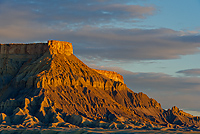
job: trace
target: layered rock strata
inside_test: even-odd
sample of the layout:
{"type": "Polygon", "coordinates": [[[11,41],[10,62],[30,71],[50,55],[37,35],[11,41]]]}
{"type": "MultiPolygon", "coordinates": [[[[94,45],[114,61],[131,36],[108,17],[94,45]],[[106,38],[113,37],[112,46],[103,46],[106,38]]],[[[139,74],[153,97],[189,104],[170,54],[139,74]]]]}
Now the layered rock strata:
{"type": "Polygon", "coordinates": [[[94,70],[103,75],[115,81],[118,81],[124,83],[124,81],[123,76],[117,73],[118,72],[110,71],[102,70],[94,69],[94,70]]]}
{"type": "Polygon", "coordinates": [[[49,40],[51,41],[48,41],[49,50],[51,55],[62,54],[66,54],[64,55],[71,56],[69,55],[73,54],[73,50],[72,43],[63,41],[49,40]]]}
{"type": "Polygon", "coordinates": [[[48,43],[30,44],[1,44],[1,61],[0,66],[1,70],[0,77],[0,124],[15,127],[70,127],[90,127],[113,128],[133,128],[142,124],[150,124],[175,127],[178,125],[184,127],[199,127],[200,123],[199,118],[185,113],[175,107],[171,110],[165,111],[159,103],[155,100],[142,93],[136,93],[131,90],[124,84],[121,76],[115,73],[91,69],[76,57],[73,54],[72,44],[67,42],[59,41],[49,41],[48,43]],[[27,48],[35,46],[32,50],[37,52],[35,55],[34,52],[30,52],[27,48]],[[20,58],[15,58],[15,56],[23,56],[20,58]],[[42,49],[37,51],[36,48],[42,49]],[[15,55],[12,59],[11,55],[15,55]]]}

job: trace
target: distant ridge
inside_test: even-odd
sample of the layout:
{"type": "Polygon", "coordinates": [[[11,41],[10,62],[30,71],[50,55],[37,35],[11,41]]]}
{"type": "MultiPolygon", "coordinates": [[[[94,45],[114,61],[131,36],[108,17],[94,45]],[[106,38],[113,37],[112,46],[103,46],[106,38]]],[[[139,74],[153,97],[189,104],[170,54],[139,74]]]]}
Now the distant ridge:
{"type": "Polygon", "coordinates": [[[124,83],[123,76],[115,72],[91,69],[85,64],[73,55],[73,50],[72,43],[61,41],[50,40],[48,43],[12,44],[0,44],[0,121],[1,127],[13,127],[17,128],[30,127],[88,127],[92,128],[97,127],[101,128],[118,129],[161,129],[164,127],[168,129],[187,129],[200,130],[200,121],[199,117],[191,115],[180,110],[175,106],[167,111],[162,108],[160,103],[143,93],[136,93],[129,89],[124,83]]]}

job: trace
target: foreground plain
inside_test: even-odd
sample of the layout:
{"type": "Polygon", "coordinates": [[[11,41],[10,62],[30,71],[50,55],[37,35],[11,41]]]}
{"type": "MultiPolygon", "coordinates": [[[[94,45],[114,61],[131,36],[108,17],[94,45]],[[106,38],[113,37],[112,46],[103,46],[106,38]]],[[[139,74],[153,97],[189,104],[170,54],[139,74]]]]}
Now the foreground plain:
{"type": "Polygon", "coordinates": [[[183,131],[177,129],[165,130],[143,130],[125,129],[120,130],[116,129],[104,129],[92,128],[72,128],[50,128],[46,129],[32,128],[21,129],[7,128],[1,128],[0,131],[1,134],[189,134],[193,133],[196,134],[200,133],[200,131],[185,130],[183,131]]]}

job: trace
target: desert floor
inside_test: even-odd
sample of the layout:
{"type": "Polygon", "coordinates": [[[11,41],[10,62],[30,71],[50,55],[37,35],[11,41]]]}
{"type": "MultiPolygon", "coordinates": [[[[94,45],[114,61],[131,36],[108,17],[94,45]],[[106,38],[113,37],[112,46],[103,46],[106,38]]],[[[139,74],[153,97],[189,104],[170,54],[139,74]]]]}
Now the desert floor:
{"type": "Polygon", "coordinates": [[[135,130],[129,129],[119,130],[115,129],[115,130],[104,129],[100,129],[94,128],[95,129],[85,128],[52,128],[48,129],[30,128],[25,129],[5,128],[1,128],[0,131],[1,134],[127,134],[156,134],[154,133],[163,134],[183,134],[196,133],[200,133],[200,131],[196,131],[188,130],[182,131],[174,129],[172,130],[135,130]]]}

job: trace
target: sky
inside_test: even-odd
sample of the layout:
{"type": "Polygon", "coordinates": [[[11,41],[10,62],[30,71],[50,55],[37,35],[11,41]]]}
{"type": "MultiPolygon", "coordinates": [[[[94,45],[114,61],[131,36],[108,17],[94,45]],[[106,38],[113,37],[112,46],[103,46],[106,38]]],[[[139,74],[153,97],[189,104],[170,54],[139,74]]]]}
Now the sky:
{"type": "Polygon", "coordinates": [[[126,85],[135,92],[144,92],[150,97],[155,99],[161,104],[164,109],[168,109],[175,105],[181,109],[194,115],[200,115],[200,65],[199,61],[200,55],[200,0],[106,0],[48,0],[48,2],[43,0],[0,0],[0,43],[10,43],[45,42],[48,40],[61,40],[71,42],[73,45],[75,55],[90,67],[98,69],[111,70],[115,71],[123,75],[126,85]]]}

